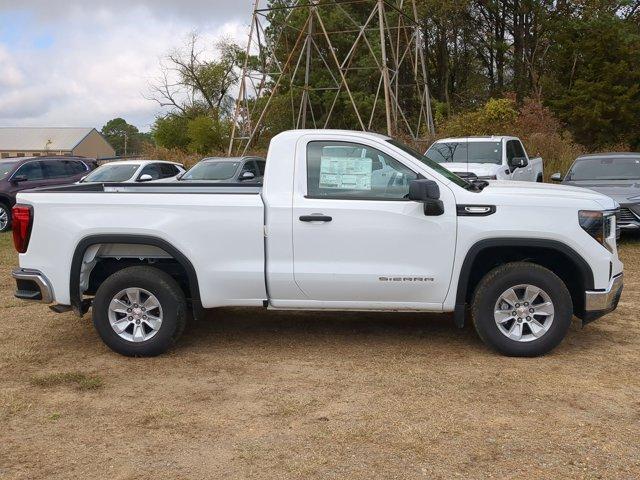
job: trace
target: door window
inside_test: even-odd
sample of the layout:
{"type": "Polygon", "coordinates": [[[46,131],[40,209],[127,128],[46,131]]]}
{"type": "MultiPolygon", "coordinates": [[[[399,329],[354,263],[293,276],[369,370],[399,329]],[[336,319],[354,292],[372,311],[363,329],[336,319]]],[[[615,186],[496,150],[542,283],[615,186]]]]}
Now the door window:
{"type": "Polygon", "coordinates": [[[41,162],[44,167],[44,171],[45,177],[51,179],[68,177],[69,175],[66,168],[66,163],[68,162],[53,160],[41,162]]]}
{"type": "Polygon", "coordinates": [[[513,140],[508,140],[506,146],[506,154],[508,163],[511,164],[513,158],[517,156],[516,154],[515,145],[516,142],[513,140]]]}
{"type": "Polygon", "coordinates": [[[42,162],[38,161],[34,161],[26,164],[19,168],[16,172],[14,176],[22,176],[26,177],[27,181],[35,181],[44,179],[44,174],[42,166],[42,162]]]}
{"type": "Polygon", "coordinates": [[[256,165],[254,161],[252,160],[247,160],[244,165],[242,169],[241,174],[245,172],[249,172],[253,173],[257,178],[258,174],[258,170],[256,165]]]}
{"type": "Polygon", "coordinates": [[[266,166],[266,162],[262,160],[256,160],[256,163],[258,167],[259,175],[261,177],[265,176],[264,175],[265,170],[266,166]]]}
{"type": "Polygon", "coordinates": [[[64,161],[66,166],[67,172],[70,176],[81,174],[86,172],[87,168],[83,162],[77,161],[64,161]]]}
{"type": "Polygon", "coordinates": [[[147,164],[149,165],[145,166],[138,177],[139,178],[143,175],[147,174],[151,176],[152,180],[156,180],[160,178],[161,178],[161,173],[159,168],[157,164],[147,164]]]}
{"type": "Polygon", "coordinates": [[[376,149],[363,145],[345,142],[314,141],[307,144],[307,195],[312,198],[346,198],[380,200],[399,200],[406,199],[409,191],[409,183],[418,178],[417,174],[390,156],[376,149]]]}
{"type": "Polygon", "coordinates": [[[161,173],[161,177],[159,178],[170,178],[176,176],[178,173],[178,169],[174,165],[168,164],[159,164],[160,171],[161,173]]]}

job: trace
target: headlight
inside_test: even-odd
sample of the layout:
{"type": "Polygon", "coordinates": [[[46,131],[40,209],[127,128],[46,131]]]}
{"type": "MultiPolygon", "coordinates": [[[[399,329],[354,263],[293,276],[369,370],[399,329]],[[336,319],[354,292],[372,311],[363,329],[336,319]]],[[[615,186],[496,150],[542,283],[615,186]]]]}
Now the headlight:
{"type": "Polygon", "coordinates": [[[601,244],[608,250],[613,253],[615,249],[616,229],[616,222],[615,211],[599,211],[579,210],[579,223],[582,228],[597,241],[601,244]]]}

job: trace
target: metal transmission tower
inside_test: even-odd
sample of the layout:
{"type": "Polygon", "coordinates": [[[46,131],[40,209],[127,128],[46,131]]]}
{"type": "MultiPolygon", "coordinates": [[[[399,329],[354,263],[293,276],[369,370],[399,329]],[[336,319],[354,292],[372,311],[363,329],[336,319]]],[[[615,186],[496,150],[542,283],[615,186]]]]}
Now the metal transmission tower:
{"type": "MultiPolygon", "coordinates": [[[[261,9],[259,0],[255,0],[245,58],[240,81],[228,154],[246,152],[264,132],[269,114],[278,95],[285,95],[291,116],[289,128],[331,128],[341,124],[346,114],[351,114],[358,129],[383,128],[388,135],[398,135],[420,140],[434,132],[424,53],[415,0],[281,0],[261,9]],[[341,25],[338,29],[326,29],[328,25],[341,25]],[[340,100],[344,108],[337,112],[340,100]]],[[[282,112],[282,98],[278,106],[282,112]]]]}

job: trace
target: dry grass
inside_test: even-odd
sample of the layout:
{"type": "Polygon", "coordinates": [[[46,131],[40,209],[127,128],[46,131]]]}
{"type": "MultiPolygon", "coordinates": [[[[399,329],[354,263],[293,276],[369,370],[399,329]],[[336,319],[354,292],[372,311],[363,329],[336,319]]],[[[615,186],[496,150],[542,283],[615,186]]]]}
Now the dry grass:
{"type": "Polygon", "coordinates": [[[31,380],[31,385],[42,387],[69,386],[73,386],[79,390],[96,390],[103,387],[103,381],[98,375],[88,375],[83,372],[73,372],[51,373],[51,374],[32,376],[31,380]]]}
{"type": "MultiPolygon", "coordinates": [[[[640,299],[640,239],[625,240],[620,251],[626,266],[626,287],[618,310],[581,330],[577,320],[564,343],[550,355],[532,360],[500,357],[485,349],[471,328],[457,330],[448,317],[408,314],[287,313],[245,309],[221,310],[205,321],[189,325],[178,347],[167,355],[151,359],[124,358],[111,352],[100,342],[88,318],[79,320],[69,313],[56,315],[41,305],[21,304],[0,309],[0,479],[194,479],[209,478],[312,479],[585,478],[634,479],[640,477],[640,338],[635,311],[640,299]]],[[[7,273],[17,260],[9,247],[9,235],[0,235],[0,305],[13,305],[13,284],[7,273]]]]}

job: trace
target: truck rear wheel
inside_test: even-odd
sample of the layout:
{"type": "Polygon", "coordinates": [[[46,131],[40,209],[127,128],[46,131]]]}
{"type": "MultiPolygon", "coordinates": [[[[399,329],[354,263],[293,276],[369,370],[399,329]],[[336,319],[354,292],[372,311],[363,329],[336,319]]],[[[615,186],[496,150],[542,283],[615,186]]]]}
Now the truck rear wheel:
{"type": "Polygon", "coordinates": [[[563,281],[550,270],[539,265],[526,262],[513,262],[495,268],[486,275],[477,286],[472,303],[472,316],[477,333],[486,344],[505,355],[530,357],[542,355],[552,350],[563,340],[571,324],[573,307],[571,297],[563,281]]]}
{"type": "Polygon", "coordinates": [[[104,281],[98,289],[93,304],[93,323],[102,340],[114,351],[127,356],[154,356],[163,353],[172,346],[184,330],[187,310],[185,296],[177,282],[167,273],[153,267],[136,266],[123,269],[113,274],[104,281]]]}

